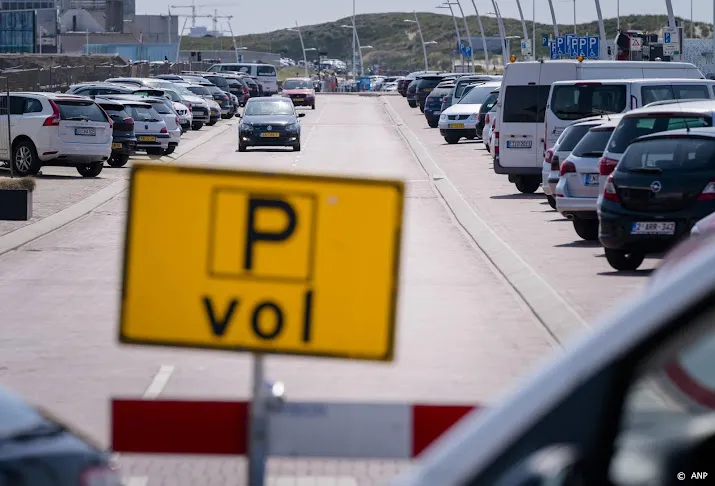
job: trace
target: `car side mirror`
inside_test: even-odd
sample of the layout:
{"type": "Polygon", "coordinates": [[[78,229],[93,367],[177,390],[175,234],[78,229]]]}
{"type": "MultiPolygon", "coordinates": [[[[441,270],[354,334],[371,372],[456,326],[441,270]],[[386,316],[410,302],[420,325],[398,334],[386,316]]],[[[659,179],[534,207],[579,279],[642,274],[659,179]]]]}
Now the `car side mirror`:
{"type": "Polygon", "coordinates": [[[240,118],[242,117],[241,113],[236,113],[236,117],[240,118]]]}
{"type": "Polygon", "coordinates": [[[542,449],[534,453],[521,462],[515,465],[499,478],[494,486],[580,486],[585,484],[585,475],[583,469],[581,457],[574,446],[563,444],[559,444],[542,449]]]}
{"type": "Polygon", "coordinates": [[[300,118],[305,117],[306,114],[304,113],[298,113],[298,117],[300,118]]]}

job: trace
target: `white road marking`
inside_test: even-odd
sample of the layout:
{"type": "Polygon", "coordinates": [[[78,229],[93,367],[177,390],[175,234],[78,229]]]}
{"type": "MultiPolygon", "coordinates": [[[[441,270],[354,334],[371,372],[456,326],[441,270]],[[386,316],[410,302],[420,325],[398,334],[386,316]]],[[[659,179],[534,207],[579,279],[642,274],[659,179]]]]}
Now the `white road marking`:
{"type": "Polygon", "coordinates": [[[152,380],[152,381],[143,394],[143,398],[148,399],[153,399],[158,397],[161,393],[168,382],[169,379],[174,371],[175,367],[170,365],[162,365],[157,372],[152,380]]]}
{"type": "Polygon", "coordinates": [[[123,480],[124,486],[147,486],[149,477],[143,476],[131,476],[126,478],[123,480]]]}

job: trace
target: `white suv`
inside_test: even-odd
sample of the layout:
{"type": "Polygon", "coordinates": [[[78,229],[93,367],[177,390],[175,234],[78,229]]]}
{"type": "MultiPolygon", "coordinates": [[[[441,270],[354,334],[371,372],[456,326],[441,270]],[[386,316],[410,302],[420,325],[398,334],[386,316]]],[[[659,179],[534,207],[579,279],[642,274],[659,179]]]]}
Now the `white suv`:
{"type": "MultiPolygon", "coordinates": [[[[21,175],[33,175],[38,173],[43,166],[64,166],[75,167],[83,177],[96,177],[102,170],[104,162],[109,158],[112,150],[113,129],[111,121],[104,111],[92,100],[85,97],[50,93],[19,92],[10,94],[10,131],[12,139],[11,150],[4,146],[0,146],[0,159],[13,161],[15,170],[21,175]]],[[[0,119],[0,131],[7,133],[7,117],[3,115],[0,119]]],[[[0,111],[5,111],[8,102],[7,95],[1,95],[0,100],[0,111]]]]}

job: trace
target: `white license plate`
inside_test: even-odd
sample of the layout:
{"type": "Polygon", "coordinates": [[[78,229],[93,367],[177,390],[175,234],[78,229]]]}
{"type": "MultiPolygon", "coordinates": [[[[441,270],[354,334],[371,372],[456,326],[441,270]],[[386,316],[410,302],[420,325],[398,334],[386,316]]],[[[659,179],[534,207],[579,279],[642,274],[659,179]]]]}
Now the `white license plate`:
{"type": "Polygon", "coordinates": [[[96,134],[96,129],[92,127],[88,128],[75,128],[75,135],[82,136],[95,136],[96,134]]]}
{"type": "Polygon", "coordinates": [[[631,234],[642,234],[665,235],[673,235],[676,228],[676,222],[637,222],[632,224],[631,234]]]}
{"type": "Polygon", "coordinates": [[[595,186],[599,185],[599,174],[585,174],[584,180],[584,184],[587,186],[595,186]]]}
{"type": "Polygon", "coordinates": [[[523,149],[528,149],[532,148],[532,141],[528,140],[507,140],[506,143],[506,148],[523,149]]]}

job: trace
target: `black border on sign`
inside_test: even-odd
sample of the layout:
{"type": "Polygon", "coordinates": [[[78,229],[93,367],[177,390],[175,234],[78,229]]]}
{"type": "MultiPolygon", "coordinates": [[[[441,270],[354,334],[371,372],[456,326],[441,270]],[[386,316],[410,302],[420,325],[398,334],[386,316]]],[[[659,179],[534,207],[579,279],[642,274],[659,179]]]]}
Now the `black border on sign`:
{"type": "Polygon", "coordinates": [[[211,167],[202,168],[194,166],[168,166],[149,164],[136,164],[131,167],[124,240],[119,330],[118,341],[123,344],[131,344],[196,349],[248,352],[266,354],[290,355],[390,362],[394,360],[399,279],[399,268],[401,257],[402,226],[404,215],[404,202],[405,186],[403,181],[329,176],[323,175],[291,174],[226,169],[211,167]],[[358,185],[384,186],[393,188],[398,194],[397,220],[395,224],[395,245],[392,269],[392,294],[389,313],[388,345],[383,355],[373,355],[342,353],[312,352],[300,350],[283,350],[279,351],[248,348],[240,346],[228,346],[170,342],[130,338],[124,332],[127,285],[129,273],[127,265],[131,251],[130,244],[131,240],[132,212],[134,194],[134,183],[138,171],[174,172],[191,174],[237,176],[245,178],[260,178],[273,177],[286,180],[301,181],[334,182],[358,185]]]}
{"type": "Polygon", "coordinates": [[[227,192],[272,197],[280,197],[274,192],[253,191],[241,188],[216,186],[211,191],[211,202],[207,258],[207,273],[210,278],[226,280],[240,280],[249,281],[272,282],[287,284],[308,284],[313,280],[315,259],[314,250],[317,234],[317,208],[318,202],[315,194],[304,192],[287,192],[283,194],[307,198],[311,200],[312,223],[310,229],[310,240],[311,248],[308,255],[308,266],[306,278],[293,277],[267,276],[255,276],[248,274],[221,272],[215,272],[212,262],[214,253],[216,218],[216,200],[219,194],[227,192]]]}

